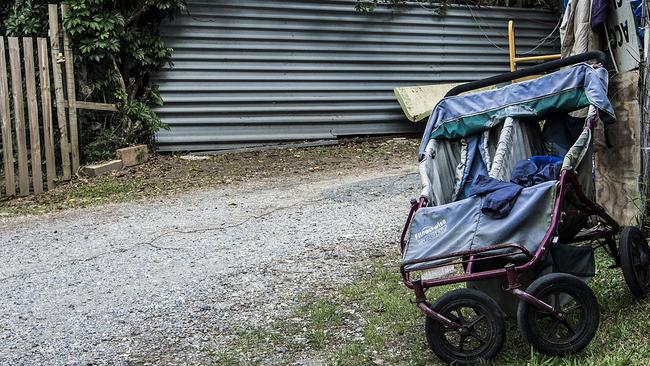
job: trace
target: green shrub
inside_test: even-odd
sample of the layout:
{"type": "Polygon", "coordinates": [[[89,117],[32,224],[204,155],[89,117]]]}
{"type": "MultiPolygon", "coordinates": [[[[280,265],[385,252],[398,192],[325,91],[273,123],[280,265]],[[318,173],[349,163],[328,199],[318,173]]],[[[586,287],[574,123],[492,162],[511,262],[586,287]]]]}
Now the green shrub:
{"type": "Polygon", "coordinates": [[[71,37],[75,58],[75,71],[77,83],[77,99],[116,104],[120,111],[115,113],[80,111],[79,117],[82,149],[82,158],[86,161],[100,160],[113,155],[114,149],[130,144],[153,144],[153,135],[160,129],[166,127],[151,108],[162,105],[162,99],[156,86],[150,84],[150,75],[171,62],[172,49],[166,46],[158,31],[161,22],[172,17],[176,12],[185,8],[185,0],[66,0],[62,1],[42,0],[13,0],[0,5],[0,34],[21,36],[45,36],[48,28],[47,3],[61,2],[67,4],[70,10],[63,22],[71,37]]]}

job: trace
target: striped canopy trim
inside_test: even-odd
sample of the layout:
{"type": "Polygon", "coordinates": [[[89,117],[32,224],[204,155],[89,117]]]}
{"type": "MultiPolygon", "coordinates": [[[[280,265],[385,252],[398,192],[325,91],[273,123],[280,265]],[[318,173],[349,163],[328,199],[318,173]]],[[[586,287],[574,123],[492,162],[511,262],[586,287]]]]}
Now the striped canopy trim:
{"type": "Polygon", "coordinates": [[[607,97],[608,77],[607,71],[603,67],[595,68],[587,64],[580,64],[569,68],[557,71],[539,78],[473,94],[445,98],[436,105],[427,124],[420,148],[421,157],[430,139],[455,139],[467,137],[493,127],[509,116],[520,120],[542,116],[552,112],[569,112],[593,105],[601,111],[600,117],[606,123],[615,122],[615,116],[613,108],[607,97]]]}

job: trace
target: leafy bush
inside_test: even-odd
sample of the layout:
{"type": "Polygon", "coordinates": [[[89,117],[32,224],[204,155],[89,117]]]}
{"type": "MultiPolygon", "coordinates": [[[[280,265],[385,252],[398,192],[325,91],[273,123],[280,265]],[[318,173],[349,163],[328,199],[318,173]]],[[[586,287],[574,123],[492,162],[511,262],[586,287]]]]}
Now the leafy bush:
{"type": "Polygon", "coordinates": [[[13,1],[5,1],[4,5],[0,5],[0,34],[24,36],[32,36],[43,35],[47,33],[47,4],[52,3],[59,3],[59,1],[53,0],[17,0],[13,1]]]}
{"type": "MultiPolygon", "coordinates": [[[[75,57],[75,68],[78,87],[77,97],[83,100],[114,103],[120,108],[118,113],[80,111],[82,157],[88,161],[105,159],[113,155],[114,149],[130,144],[143,143],[152,144],[154,133],[165,126],[152,109],[163,104],[157,87],[150,85],[150,75],[171,62],[172,49],[166,46],[159,33],[159,27],[162,21],[173,16],[175,12],[185,8],[185,0],[64,0],[71,10],[62,22],[71,36],[75,57]]],[[[42,36],[48,33],[47,4],[58,2],[50,0],[14,0],[0,6],[0,33],[22,36],[42,36]]]]}

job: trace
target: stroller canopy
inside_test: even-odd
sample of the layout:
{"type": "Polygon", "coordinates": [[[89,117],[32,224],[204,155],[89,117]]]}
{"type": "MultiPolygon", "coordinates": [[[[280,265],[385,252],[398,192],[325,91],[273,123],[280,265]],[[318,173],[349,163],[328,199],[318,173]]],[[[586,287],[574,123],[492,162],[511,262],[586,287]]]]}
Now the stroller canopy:
{"type": "Polygon", "coordinates": [[[614,122],[615,116],[613,108],[607,97],[608,73],[604,68],[595,68],[587,64],[581,64],[549,74],[539,78],[469,95],[449,97],[442,100],[435,107],[427,124],[418,155],[422,157],[430,139],[455,139],[467,137],[491,128],[510,117],[520,120],[527,117],[540,117],[550,113],[574,111],[591,105],[597,107],[601,112],[601,119],[606,123],[614,122]]]}

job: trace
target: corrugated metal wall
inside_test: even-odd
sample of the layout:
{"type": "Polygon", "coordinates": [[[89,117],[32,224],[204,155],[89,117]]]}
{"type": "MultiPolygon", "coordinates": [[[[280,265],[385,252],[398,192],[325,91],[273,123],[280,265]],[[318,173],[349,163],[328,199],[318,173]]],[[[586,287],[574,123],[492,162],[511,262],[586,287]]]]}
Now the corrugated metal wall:
{"type": "MultiPolygon", "coordinates": [[[[157,113],[172,128],[157,135],[160,151],[196,151],[215,150],[293,140],[324,139],[348,135],[384,134],[413,132],[422,127],[406,121],[393,94],[393,87],[474,80],[508,70],[506,26],[508,18],[516,20],[518,48],[524,52],[540,42],[557,25],[557,17],[546,11],[532,9],[451,7],[445,17],[437,17],[420,5],[412,4],[395,11],[381,9],[370,15],[355,13],[353,0],[314,1],[310,0],[189,0],[189,11],[161,28],[170,48],[174,48],[174,67],[163,71],[155,77],[166,103],[157,113]]],[[[557,47],[552,42],[537,49],[534,53],[553,53],[557,47]]]]}

